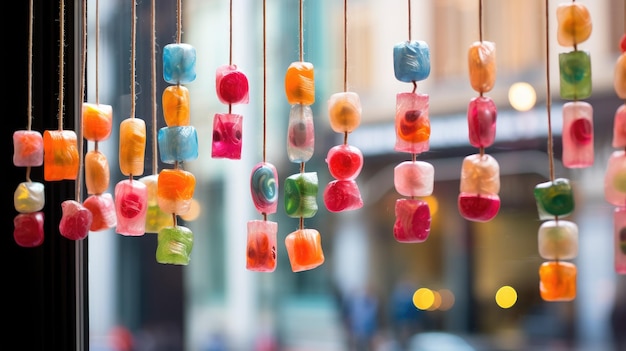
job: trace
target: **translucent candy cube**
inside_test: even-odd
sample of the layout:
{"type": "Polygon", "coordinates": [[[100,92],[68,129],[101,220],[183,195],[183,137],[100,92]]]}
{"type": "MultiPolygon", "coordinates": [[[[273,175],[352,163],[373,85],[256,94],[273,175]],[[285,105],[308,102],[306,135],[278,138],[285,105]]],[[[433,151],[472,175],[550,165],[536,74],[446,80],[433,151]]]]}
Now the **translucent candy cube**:
{"type": "Polygon", "coordinates": [[[622,100],[626,100],[626,53],[622,52],[622,53],[618,58],[616,62],[613,76],[614,78],[614,89],[618,97],[622,100]]]}
{"type": "Polygon", "coordinates": [[[88,195],[89,194],[99,194],[103,193],[108,189],[110,181],[110,173],[109,164],[106,155],[96,150],[91,150],[86,153],[84,160],[85,174],[85,182],[88,195]]]}
{"type": "Polygon", "coordinates": [[[349,133],[355,130],[361,123],[361,103],[358,94],[351,92],[342,92],[340,93],[336,93],[331,96],[328,102],[329,119],[332,130],[338,133],[349,133]]]}
{"type": "Polygon", "coordinates": [[[621,274],[626,274],[626,207],[619,207],[614,210],[614,266],[616,273],[621,274]]]}
{"type": "Polygon", "coordinates": [[[287,130],[287,154],[290,161],[294,163],[300,163],[309,161],[313,154],[315,143],[315,136],[313,114],[311,107],[309,105],[297,104],[291,105],[287,130]]]}
{"type": "Polygon", "coordinates": [[[429,97],[427,94],[407,93],[398,93],[396,97],[395,127],[396,135],[396,142],[394,148],[395,151],[417,154],[429,150],[429,142],[431,130],[429,115],[429,97]]]}
{"type": "Polygon", "coordinates": [[[243,116],[236,114],[230,114],[216,113],[213,122],[212,149],[212,158],[241,159],[242,141],[242,130],[243,116]]]}
{"type": "Polygon", "coordinates": [[[158,182],[159,174],[154,174],[142,177],[138,180],[146,185],[148,194],[147,201],[148,208],[146,218],[146,224],[145,233],[158,233],[160,229],[164,228],[164,227],[173,225],[174,218],[171,213],[164,212],[160,207],[158,203],[158,182]]]}
{"type": "Polygon", "coordinates": [[[44,212],[33,212],[31,213],[21,213],[14,217],[14,224],[13,237],[16,244],[22,247],[30,248],[40,246],[44,241],[44,212]]]}
{"type": "Polygon", "coordinates": [[[424,197],[432,194],[434,186],[434,168],[432,164],[422,161],[404,161],[396,166],[394,169],[394,182],[395,190],[401,195],[409,197],[424,197]]]}
{"type": "Polygon", "coordinates": [[[593,108],[589,103],[582,101],[575,101],[564,104],[562,112],[563,117],[562,148],[562,160],[564,167],[571,168],[585,168],[593,165],[594,161],[594,141],[593,118],[593,108]]]}
{"type": "Polygon", "coordinates": [[[488,154],[473,154],[465,157],[462,164],[460,183],[460,192],[473,194],[492,195],[498,194],[500,190],[500,171],[498,162],[495,158],[488,154]]]}
{"type": "Polygon", "coordinates": [[[572,2],[566,3],[562,3],[557,6],[556,14],[557,18],[557,40],[560,46],[575,46],[585,41],[590,37],[592,30],[592,23],[590,14],[586,6],[581,3],[572,2]]]}
{"type": "Polygon", "coordinates": [[[287,235],[285,239],[285,244],[292,271],[295,272],[299,272],[313,269],[323,264],[325,259],[321,243],[321,237],[319,232],[314,229],[299,229],[287,235]]]}
{"type": "Polygon", "coordinates": [[[79,153],[77,143],[77,136],[75,132],[71,130],[46,130],[43,135],[44,155],[44,179],[48,181],[73,180],[77,178],[79,166],[79,153]]]}
{"type": "Polygon", "coordinates": [[[14,193],[14,207],[17,212],[22,213],[28,213],[40,211],[44,208],[45,202],[44,183],[28,181],[26,182],[21,182],[17,187],[14,193]]]}
{"type": "Polygon", "coordinates": [[[162,98],[162,105],[164,120],[167,126],[186,126],[190,124],[190,98],[188,89],[184,86],[180,85],[172,85],[174,86],[169,86],[163,91],[162,98]]]}
{"type": "Polygon", "coordinates": [[[114,200],[110,192],[97,195],[92,195],[88,196],[83,203],[83,206],[89,210],[92,214],[92,221],[90,231],[96,232],[112,228],[117,225],[117,218],[114,200]]]}
{"type": "Polygon", "coordinates": [[[13,159],[13,164],[17,167],[31,167],[42,166],[44,159],[44,148],[43,137],[38,131],[26,130],[20,130],[13,133],[13,144],[14,148],[13,159]]]}
{"type": "Polygon", "coordinates": [[[543,262],[539,269],[540,283],[540,292],[541,298],[545,301],[571,301],[575,299],[576,295],[576,290],[577,270],[575,265],[569,262],[555,261],[543,262]]]}
{"type": "Polygon", "coordinates": [[[139,176],[143,174],[144,170],[144,165],[146,141],[146,126],[144,120],[137,118],[127,118],[120,123],[119,138],[119,164],[121,173],[126,176],[139,176]]]}
{"type": "Polygon", "coordinates": [[[286,214],[290,217],[296,218],[300,217],[305,218],[311,218],[317,213],[318,207],[317,203],[318,183],[317,172],[304,172],[289,176],[285,179],[284,188],[284,203],[286,214]]]}
{"type": "Polygon", "coordinates": [[[417,243],[424,242],[428,237],[430,233],[431,223],[431,218],[430,209],[426,201],[418,199],[397,199],[395,205],[395,222],[393,228],[393,233],[396,240],[402,243],[417,243]]]}
{"type": "Polygon", "coordinates": [[[187,162],[195,160],[198,158],[198,137],[195,127],[189,125],[187,126],[163,127],[158,132],[158,137],[159,155],[162,162],[168,164],[173,164],[177,162],[187,162]]]}
{"type": "Polygon", "coordinates": [[[145,184],[137,180],[125,179],[116,184],[114,196],[117,221],[116,233],[128,236],[140,236],[145,234],[145,221],[147,210],[147,188],[145,184]]]}
{"type": "Polygon", "coordinates": [[[195,176],[190,172],[180,169],[164,169],[158,174],[157,195],[158,203],[163,212],[184,215],[189,211],[195,189],[196,181],[195,176]]]}
{"type": "Polygon", "coordinates": [[[567,53],[559,53],[559,60],[560,82],[560,97],[569,100],[581,100],[591,96],[592,89],[590,56],[588,52],[579,50],[575,50],[567,53]]]}
{"type": "Polygon", "coordinates": [[[196,51],[194,47],[189,44],[183,43],[167,44],[163,49],[163,77],[166,82],[172,84],[187,84],[193,82],[196,77],[195,67],[196,63],[196,51]]]}
{"type": "Polygon", "coordinates": [[[62,217],[59,224],[59,231],[61,235],[70,240],[82,240],[88,236],[91,226],[93,217],[91,212],[79,202],[72,200],[66,200],[61,203],[62,211],[62,217]]]}
{"type": "Polygon", "coordinates": [[[534,189],[534,196],[536,201],[539,217],[542,220],[551,219],[556,216],[563,217],[567,216],[572,213],[575,207],[572,187],[568,179],[562,178],[558,178],[553,181],[549,181],[536,185],[534,189]]]}
{"type": "Polygon", "coordinates": [[[429,77],[431,66],[429,45],[423,41],[405,41],[396,44],[393,49],[394,72],[396,79],[402,82],[406,82],[421,81],[429,77]]]}
{"type": "Polygon", "coordinates": [[[247,104],[249,101],[249,83],[246,75],[238,69],[236,65],[222,65],[217,68],[216,73],[216,91],[218,99],[224,104],[247,104]]]}
{"type": "Polygon", "coordinates": [[[112,130],[113,115],[112,106],[110,105],[87,103],[83,103],[82,108],[82,130],[83,136],[87,141],[97,142],[105,140],[109,138],[112,130]]]}
{"type": "Polygon", "coordinates": [[[270,221],[252,220],[247,223],[247,237],[246,260],[246,269],[251,271],[264,272],[272,272],[275,270],[277,261],[277,239],[278,223],[270,221]]]}
{"type": "Polygon", "coordinates": [[[607,169],[605,173],[604,184],[604,190],[605,200],[609,203],[616,206],[626,206],[626,154],[624,150],[618,150],[611,153],[607,163],[607,169]]]}
{"type": "Polygon", "coordinates": [[[457,205],[460,215],[467,220],[475,222],[487,222],[495,218],[499,211],[501,203],[499,196],[494,194],[478,194],[461,192],[458,197],[457,201],[457,205]]]}
{"type": "Polygon", "coordinates": [[[193,233],[189,228],[182,226],[170,226],[161,229],[158,233],[157,247],[155,257],[157,262],[163,264],[184,265],[188,265],[190,261],[190,257],[193,247],[193,233]]]}
{"type": "Polygon", "coordinates": [[[250,179],[250,189],[253,202],[257,210],[261,213],[271,214],[277,212],[278,192],[279,194],[278,175],[275,166],[269,163],[263,162],[259,162],[253,168],[250,179]]]}
{"type": "Polygon", "coordinates": [[[495,140],[496,130],[497,109],[495,103],[490,97],[480,96],[471,100],[469,104],[467,113],[469,141],[471,145],[477,148],[485,148],[493,145],[495,140]]]}
{"type": "Polygon", "coordinates": [[[472,88],[479,93],[489,92],[493,89],[496,78],[496,46],[494,42],[486,41],[479,41],[472,43],[468,51],[468,62],[470,83],[472,88]]]}
{"type": "Polygon", "coordinates": [[[339,212],[355,210],[362,208],[363,203],[357,183],[353,180],[335,180],[328,183],[323,193],[323,200],[328,211],[333,212],[339,212]]]}
{"type": "Polygon", "coordinates": [[[285,91],[288,102],[292,105],[296,104],[311,105],[315,103],[315,91],[314,68],[313,64],[309,62],[292,62],[287,70],[285,78],[285,91]]]}
{"type": "Polygon", "coordinates": [[[573,222],[565,220],[550,220],[541,224],[538,233],[538,250],[541,257],[548,260],[567,260],[574,259],[578,254],[578,226],[573,222]]]}
{"type": "Polygon", "coordinates": [[[330,175],[336,179],[341,180],[354,180],[360,173],[363,166],[363,154],[357,147],[347,144],[340,144],[342,145],[337,145],[329,149],[325,160],[328,165],[330,175]]]}
{"type": "Polygon", "coordinates": [[[615,114],[614,119],[613,131],[612,146],[614,148],[626,148],[626,104],[621,104],[618,108],[615,114]]]}

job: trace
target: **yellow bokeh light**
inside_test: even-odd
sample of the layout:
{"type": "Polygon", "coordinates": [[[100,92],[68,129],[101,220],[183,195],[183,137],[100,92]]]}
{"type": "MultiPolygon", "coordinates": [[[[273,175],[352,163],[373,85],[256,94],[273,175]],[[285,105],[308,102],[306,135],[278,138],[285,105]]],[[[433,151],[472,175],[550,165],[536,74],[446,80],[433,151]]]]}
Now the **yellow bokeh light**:
{"type": "Polygon", "coordinates": [[[516,303],[517,299],[517,293],[515,289],[510,286],[501,286],[496,293],[495,299],[498,306],[502,308],[510,308],[516,303]]]}
{"type": "Polygon", "coordinates": [[[432,305],[427,309],[430,311],[434,311],[439,309],[442,303],[442,298],[439,292],[435,290],[432,290],[433,296],[434,297],[432,305]]]}
{"type": "Polygon", "coordinates": [[[434,293],[430,289],[426,288],[417,289],[413,295],[413,303],[418,309],[422,310],[426,310],[430,308],[433,304],[435,299],[434,293]]]}
{"type": "Polygon", "coordinates": [[[448,289],[440,289],[438,292],[441,298],[441,303],[439,307],[439,310],[444,311],[451,309],[455,302],[455,297],[453,293],[448,289]]]}
{"type": "Polygon", "coordinates": [[[199,216],[201,211],[201,208],[199,203],[196,199],[192,199],[189,211],[183,215],[180,215],[180,218],[186,221],[192,221],[196,220],[199,216]]]}
{"type": "Polygon", "coordinates": [[[515,110],[520,111],[527,111],[531,109],[535,106],[536,100],[536,93],[534,88],[530,84],[523,82],[513,83],[510,88],[508,94],[509,101],[511,105],[515,110]]]}
{"type": "Polygon", "coordinates": [[[438,203],[438,199],[435,196],[431,195],[426,197],[423,200],[427,202],[430,210],[431,216],[433,216],[437,213],[439,205],[438,203]]]}

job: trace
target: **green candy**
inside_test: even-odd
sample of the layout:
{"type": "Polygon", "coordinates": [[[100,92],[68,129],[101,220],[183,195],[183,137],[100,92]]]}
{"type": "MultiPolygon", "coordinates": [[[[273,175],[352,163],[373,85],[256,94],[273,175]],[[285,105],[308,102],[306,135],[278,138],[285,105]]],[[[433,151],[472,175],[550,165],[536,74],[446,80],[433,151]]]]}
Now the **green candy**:
{"type": "Polygon", "coordinates": [[[565,216],[571,214],[573,211],[575,206],[572,188],[568,180],[564,178],[559,178],[552,181],[545,182],[537,185],[534,190],[534,195],[536,200],[539,213],[542,218],[550,216],[565,216]]]}
{"type": "Polygon", "coordinates": [[[577,50],[566,53],[559,54],[560,84],[560,94],[561,98],[571,100],[578,100],[588,98],[591,94],[592,89],[591,78],[591,66],[589,52],[577,50]]]}
{"type": "Polygon", "coordinates": [[[285,210],[287,215],[294,218],[298,217],[309,218],[314,216],[318,209],[316,197],[318,192],[318,180],[316,171],[303,173],[295,174],[286,178],[284,190],[285,198],[285,210]]]}
{"type": "Polygon", "coordinates": [[[182,226],[170,226],[161,229],[158,233],[158,243],[156,253],[156,259],[158,263],[166,264],[185,265],[189,264],[193,243],[193,234],[190,229],[182,226]]]}

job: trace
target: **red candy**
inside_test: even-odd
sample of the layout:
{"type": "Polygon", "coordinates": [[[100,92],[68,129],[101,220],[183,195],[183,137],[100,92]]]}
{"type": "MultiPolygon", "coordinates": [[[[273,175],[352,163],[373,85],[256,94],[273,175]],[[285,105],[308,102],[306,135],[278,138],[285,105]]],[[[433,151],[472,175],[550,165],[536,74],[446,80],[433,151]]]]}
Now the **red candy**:
{"type": "Polygon", "coordinates": [[[496,195],[474,195],[463,193],[461,193],[458,198],[458,206],[460,214],[467,220],[481,222],[486,222],[494,218],[498,213],[500,206],[500,198],[496,195]]]}

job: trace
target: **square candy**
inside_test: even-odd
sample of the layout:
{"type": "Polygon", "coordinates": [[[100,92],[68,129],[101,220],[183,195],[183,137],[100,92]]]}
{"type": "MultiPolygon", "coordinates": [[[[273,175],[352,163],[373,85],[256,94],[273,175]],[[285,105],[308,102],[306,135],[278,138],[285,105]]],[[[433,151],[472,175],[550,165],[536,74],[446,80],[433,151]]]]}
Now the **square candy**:
{"type": "Polygon", "coordinates": [[[396,240],[402,243],[417,243],[424,242],[429,237],[431,226],[431,216],[430,209],[426,201],[417,199],[397,199],[395,205],[395,222],[393,228],[393,233],[396,240]]]}
{"type": "Polygon", "coordinates": [[[212,147],[211,154],[212,158],[224,158],[236,160],[241,159],[242,143],[242,129],[243,117],[238,114],[232,114],[216,113],[213,122],[212,147]]]}
{"type": "Polygon", "coordinates": [[[83,127],[82,125],[83,136],[86,140],[94,142],[109,139],[112,129],[113,113],[111,105],[96,104],[88,103],[83,103],[82,108],[83,127]]]}
{"type": "Polygon", "coordinates": [[[569,100],[580,100],[590,97],[592,92],[591,69],[590,54],[585,51],[576,50],[566,53],[559,53],[560,85],[560,97],[569,100]]]}
{"type": "Polygon", "coordinates": [[[429,150],[429,143],[431,132],[431,128],[429,116],[429,95],[425,94],[409,93],[398,93],[396,97],[395,127],[396,135],[396,142],[394,148],[395,151],[417,154],[429,150]]]}
{"type": "Polygon", "coordinates": [[[612,146],[614,148],[626,148],[626,104],[621,104],[618,108],[615,114],[614,119],[613,131],[612,146]]]}
{"type": "Polygon", "coordinates": [[[551,220],[545,222],[540,226],[538,234],[538,250],[541,257],[548,260],[567,260],[574,259],[578,254],[578,227],[575,223],[564,220],[555,221],[551,220]]]}
{"type": "Polygon", "coordinates": [[[363,202],[361,196],[357,183],[353,180],[335,180],[328,183],[323,193],[323,197],[326,208],[331,212],[339,212],[355,210],[359,209],[363,206],[363,202]]]}
{"type": "Polygon", "coordinates": [[[430,51],[427,43],[423,41],[405,41],[394,45],[393,52],[394,72],[396,79],[402,82],[407,82],[420,81],[425,79],[429,76],[431,67],[430,62],[430,51]]]}
{"type": "Polygon", "coordinates": [[[607,202],[613,205],[621,207],[626,205],[626,154],[624,150],[617,150],[612,153],[609,158],[604,180],[604,195],[607,202]]]}
{"type": "Polygon", "coordinates": [[[563,117],[562,140],[562,160],[564,167],[571,168],[585,168],[593,165],[594,159],[594,149],[593,108],[589,103],[582,101],[575,101],[564,104],[562,112],[563,117]]]}
{"type": "Polygon", "coordinates": [[[190,103],[189,90],[185,87],[181,85],[172,85],[174,86],[169,86],[163,91],[162,98],[162,108],[165,122],[167,126],[186,126],[190,124],[190,103]]]}
{"type": "Polygon", "coordinates": [[[401,163],[394,168],[394,185],[397,192],[403,196],[412,197],[424,197],[432,194],[434,186],[434,168],[432,164],[422,161],[406,161],[401,163]]]}
{"type": "Polygon", "coordinates": [[[117,222],[116,233],[128,236],[140,236],[145,234],[145,221],[147,210],[147,188],[145,184],[137,180],[124,179],[116,184],[114,194],[117,222]]]}
{"type": "Polygon", "coordinates": [[[193,247],[193,233],[189,228],[182,226],[170,226],[161,229],[158,233],[158,238],[157,247],[155,255],[157,262],[163,264],[184,265],[188,265],[190,261],[190,257],[193,247]]]}
{"type": "Polygon", "coordinates": [[[290,262],[291,267],[293,272],[299,272],[313,269],[324,263],[325,259],[321,243],[321,237],[319,231],[312,229],[299,229],[287,235],[285,239],[285,244],[290,262]]]}
{"type": "Polygon", "coordinates": [[[14,193],[14,206],[15,210],[21,213],[28,213],[40,211],[45,207],[45,196],[43,183],[28,181],[30,182],[21,182],[16,189],[14,193]]]}
{"type": "Polygon", "coordinates": [[[177,162],[187,162],[195,160],[198,158],[198,139],[196,129],[192,126],[177,126],[173,127],[164,127],[159,130],[157,139],[158,141],[160,160],[164,163],[169,164],[173,164],[177,162]]]}
{"type": "Polygon", "coordinates": [[[189,44],[183,43],[178,43],[176,44],[168,44],[163,49],[163,77],[166,82],[172,84],[187,84],[193,82],[196,77],[195,67],[196,63],[196,51],[194,47],[189,44]]]}
{"type": "Polygon", "coordinates": [[[569,180],[564,178],[559,178],[552,181],[545,182],[535,186],[534,191],[534,196],[536,200],[539,217],[540,220],[552,219],[556,216],[563,217],[572,213],[575,207],[573,191],[569,180]]]}
{"type": "Polygon", "coordinates": [[[71,130],[46,130],[43,135],[44,155],[44,180],[49,181],[74,180],[78,177],[79,163],[79,153],[77,143],[77,136],[75,132],[71,130]]]}
{"type": "Polygon", "coordinates": [[[460,191],[466,193],[474,194],[497,195],[500,189],[500,172],[499,165],[496,159],[490,155],[486,154],[474,154],[465,157],[462,164],[460,183],[460,191]]]}
{"type": "Polygon", "coordinates": [[[288,102],[292,105],[296,104],[311,105],[315,103],[315,92],[314,69],[313,64],[308,62],[292,62],[287,70],[285,78],[285,91],[288,102]]]}
{"type": "Polygon", "coordinates": [[[312,218],[317,212],[318,208],[317,199],[316,199],[318,191],[318,178],[316,172],[305,172],[292,175],[285,179],[284,188],[284,201],[285,211],[288,216],[294,218],[302,217],[305,218],[312,218]]]}
{"type": "Polygon", "coordinates": [[[576,290],[577,270],[575,265],[568,262],[552,261],[542,263],[539,270],[540,282],[540,295],[544,301],[571,301],[575,299],[576,295],[576,290]]]}
{"type": "Polygon", "coordinates": [[[278,223],[270,221],[253,220],[247,223],[247,236],[246,259],[246,269],[251,271],[264,272],[272,272],[276,269],[277,255],[277,237],[278,223]]]}
{"type": "Polygon", "coordinates": [[[190,172],[178,168],[176,169],[164,169],[159,173],[157,187],[157,200],[160,208],[166,213],[182,215],[186,214],[190,209],[193,196],[195,190],[196,180],[194,175],[190,172]]]}
{"type": "Polygon", "coordinates": [[[40,246],[44,240],[44,212],[33,212],[31,213],[19,213],[14,219],[14,228],[13,233],[14,239],[17,245],[28,248],[40,246]]]}
{"type": "Polygon", "coordinates": [[[44,144],[42,135],[39,132],[30,130],[22,130],[13,132],[13,143],[14,147],[13,164],[17,167],[31,167],[42,166],[44,159],[44,144]]]}

